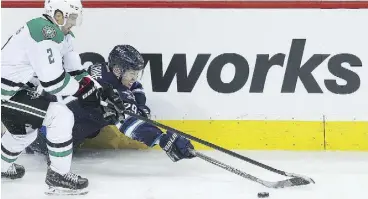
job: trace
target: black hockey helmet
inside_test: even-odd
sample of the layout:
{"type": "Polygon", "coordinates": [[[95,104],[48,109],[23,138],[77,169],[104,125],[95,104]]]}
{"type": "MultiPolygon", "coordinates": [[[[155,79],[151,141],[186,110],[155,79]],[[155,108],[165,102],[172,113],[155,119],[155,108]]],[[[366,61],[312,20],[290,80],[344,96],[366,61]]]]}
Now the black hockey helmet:
{"type": "Polygon", "coordinates": [[[143,70],[145,66],[144,64],[144,60],[141,54],[133,47],[129,45],[116,45],[112,50],[109,55],[108,60],[108,64],[110,68],[115,66],[120,67],[122,71],[129,70],[143,70]]]}

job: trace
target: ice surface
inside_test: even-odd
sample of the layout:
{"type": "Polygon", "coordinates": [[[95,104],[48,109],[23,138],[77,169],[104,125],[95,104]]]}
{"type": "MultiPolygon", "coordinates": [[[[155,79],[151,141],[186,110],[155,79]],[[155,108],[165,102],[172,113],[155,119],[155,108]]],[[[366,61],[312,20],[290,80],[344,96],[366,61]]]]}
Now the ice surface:
{"type": "MultiPolygon", "coordinates": [[[[89,193],[84,196],[47,196],[43,194],[46,187],[44,183],[46,164],[41,156],[23,154],[18,161],[26,167],[26,173],[23,179],[10,182],[1,181],[1,199],[32,199],[55,198],[62,199],[66,198],[117,199],[229,199],[257,199],[257,192],[269,192],[272,199],[344,199],[367,198],[368,182],[368,152],[286,152],[276,151],[272,152],[262,151],[236,151],[242,154],[278,169],[311,177],[315,180],[316,184],[298,187],[279,189],[270,189],[236,175],[198,159],[186,160],[174,163],[162,151],[150,150],[139,151],[135,150],[106,150],[102,151],[83,151],[75,156],[73,160],[73,171],[90,179],[89,193]]],[[[204,151],[204,153],[219,160],[232,165],[239,169],[268,181],[273,181],[285,179],[285,177],[269,172],[215,151],[204,151]]]]}

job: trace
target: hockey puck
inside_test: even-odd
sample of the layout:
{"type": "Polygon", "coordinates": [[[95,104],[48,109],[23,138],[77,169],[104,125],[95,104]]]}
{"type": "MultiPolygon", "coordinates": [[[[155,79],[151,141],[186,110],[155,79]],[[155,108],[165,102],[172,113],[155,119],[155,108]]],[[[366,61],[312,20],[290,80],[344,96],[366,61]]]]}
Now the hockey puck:
{"type": "Polygon", "coordinates": [[[269,193],[267,192],[259,192],[258,194],[258,198],[264,198],[269,197],[269,193]]]}

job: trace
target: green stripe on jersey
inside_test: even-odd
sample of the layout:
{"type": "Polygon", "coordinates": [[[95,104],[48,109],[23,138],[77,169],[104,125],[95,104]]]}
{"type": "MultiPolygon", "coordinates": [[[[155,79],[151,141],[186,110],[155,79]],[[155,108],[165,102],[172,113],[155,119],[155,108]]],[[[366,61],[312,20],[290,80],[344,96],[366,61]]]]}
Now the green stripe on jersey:
{"type": "Polygon", "coordinates": [[[78,82],[84,77],[88,76],[89,74],[86,72],[82,72],[84,73],[74,76],[74,77],[78,82]]]}
{"type": "Polygon", "coordinates": [[[51,91],[48,92],[53,95],[60,92],[62,90],[69,84],[71,78],[69,74],[67,73],[66,73],[63,83],[63,85],[58,88],[55,89],[51,91]]]}

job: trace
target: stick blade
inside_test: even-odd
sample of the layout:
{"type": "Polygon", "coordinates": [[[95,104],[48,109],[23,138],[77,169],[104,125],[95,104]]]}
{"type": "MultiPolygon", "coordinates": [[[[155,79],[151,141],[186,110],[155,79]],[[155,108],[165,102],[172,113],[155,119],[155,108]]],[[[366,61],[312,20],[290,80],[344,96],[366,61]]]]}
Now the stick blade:
{"type": "Polygon", "coordinates": [[[300,186],[307,185],[315,182],[311,179],[306,179],[298,177],[294,177],[286,180],[275,182],[274,183],[265,185],[266,186],[270,188],[274,188],[276,189],[290,187],[296,186],[300,186]]]}
{"type": "Polygon", "coordinates": [[[288,179],[292,182],[293,186],[298,186],[311,184],[311,183],[315,184],[314,180],[309,178],[308,179],[297,177],[293,177],[295,178],[288,179]]]}

